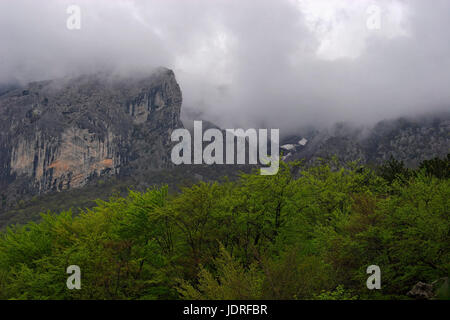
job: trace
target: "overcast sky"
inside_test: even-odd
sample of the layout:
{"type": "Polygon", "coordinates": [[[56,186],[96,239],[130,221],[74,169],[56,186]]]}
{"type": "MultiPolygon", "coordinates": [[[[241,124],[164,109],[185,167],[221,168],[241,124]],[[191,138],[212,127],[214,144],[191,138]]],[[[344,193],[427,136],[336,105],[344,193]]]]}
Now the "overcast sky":
{"type": "Polygon", "coordinates": [[[125,73],[165,66],[174,70],[183,92],[183,107],[204,113],[204,117],[223,126],[234,127],[278,127],[291,129],[308,124],[323,124],[345,121],[369,123],[382,119],[450,108],[450,0],[380,0],[134,0],[28,0],[0,0],[0,83],[47,79],[111,68],[125,73]],[[71,31],[66,27],[68,6],[75,4],[81,8],[81,29],[71,31]]]}

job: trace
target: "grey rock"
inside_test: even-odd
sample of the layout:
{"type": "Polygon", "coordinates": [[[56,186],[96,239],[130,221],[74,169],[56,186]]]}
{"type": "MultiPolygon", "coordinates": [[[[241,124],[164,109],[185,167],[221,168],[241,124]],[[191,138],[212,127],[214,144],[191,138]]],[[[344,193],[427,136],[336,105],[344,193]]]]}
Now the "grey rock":
{"type": "Polygon", "coordinates": [[[92,178],[104,175],[115,175],[124,172],[137,174],[142,170],[165,168],[170,167],[171,132],[176,128],[182,127],[180,116],[182,97],[181,91],[171,70],[161,68],[151,74],[130,78],[108,74],[89,75],[64,79],[31,83],[25,88],[10,90],[0,95],[0,192],[5,199],[13,202],[22,195],[37,194],[74,188],[82,187],[92,178]]]}
{"type": "Polygon", "coordinates": [[[410,297],[421,300],[440,299],[448,299],[449,285],[449,277],[445,277],[436,280],[429,284],[423,282],[419,282],[414,285],[414,287],[406,294],[410,297]]]}
{"type": "Polygon", "coordinates": [[[435,296],[434,295],[433,285],[422,282],[418,282],[407,294],[409,296],[416,299],[426,300],[431,299],[435,296]]]}

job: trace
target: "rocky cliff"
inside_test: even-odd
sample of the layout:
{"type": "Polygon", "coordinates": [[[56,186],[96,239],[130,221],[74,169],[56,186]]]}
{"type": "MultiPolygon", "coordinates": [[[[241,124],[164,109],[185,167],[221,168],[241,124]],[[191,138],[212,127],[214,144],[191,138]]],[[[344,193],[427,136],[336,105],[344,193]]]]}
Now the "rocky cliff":
{"type": "MultiPolygon", "coordinates": [[[[28,200],[34,195],[71,189],[83,190],[88,188],[80,188],[104,176],[117,176],[124,188],[141,185],[145,187],[159,183],[178,182],[189,176],[213,180],[225,175],[230,176],[244,169],[239,166],[180,166],[174,171],[170,160],[171,146],[170,136],[173,130],[183,126],[180,117],[182,95],[173,72],[167,69],[159,69],[150,75],[129,77],[101,74],[32,83],[25,87],[10,86],[0,88],[0,216],[13,207],[20,207],[20,202],[28,200]]],[[[421,160],[446,156],[450,149],[450,112],[421,117],[382,121],[372,128],[352,126],[340,123],[329,129],[299,129],[294,135],[283,138],[281,150],[285,161],[304,159],[310,164],[318,158],[327,158],[335,155],[343,162],[358,160],[362,162],[379,164],[392,156],[410,166],[416,166],[421,160]]],[[[217,126],[205,121],[204,129],[217,126]]],[[[189,119],[185,119],[187,129],[191,126],[189,119]]],[[[38,210],[47,210],[44,206],[38,210]]]]}
{"type": "Polygon", "coordinates": [[[170,157],[170,136],[173,129],[183,126],[179,119],[182,99],[181,91],[171,70],[159,69],[150,75],[129,77],[100,74],[73,78],[31,83],[25,88],[10,90],[0,95],[0,191],[4,203],[13,198],[20,198],[20,194],[34,194],[80,187],[96,176],[117,174],[122,171],[156,169],[171,166],[170,157]]]}
{"type": "Polygon", "coordinates": [[[319,158],[329,158],[336,155],[341,162],[357,161],[358,159],[361,163],[380,164],[392,157],[402,161],[409,167],[416,167],[421,161],[437,157],[445,157],[450,151],[450,111],[411,118],[403,118],[381,121],[371,128],[344,124],[337,124],[331,128],[319,130],[315,129],[305,130],[299,134],[287,137],[283,140],[281,150],[286,161],[298,159],[305,159],[310,163],[319,158]]]}

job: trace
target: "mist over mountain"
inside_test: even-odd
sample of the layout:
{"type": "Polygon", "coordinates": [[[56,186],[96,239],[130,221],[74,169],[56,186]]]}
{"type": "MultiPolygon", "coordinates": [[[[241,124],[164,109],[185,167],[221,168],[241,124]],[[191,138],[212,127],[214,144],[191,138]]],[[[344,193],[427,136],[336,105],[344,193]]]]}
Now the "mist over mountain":
{"type": "MultiPolygon", "coordinates": [[[[280,311],[295,313],[305,308],[302,300],[450,300],[450,40],[450,0],[4,0],[0,2],[0,300],[187,300],[150,305],[151,311],[176,319],[189,316],[228,317],[268,316],[278,320],[280,311]],[[206,300],[242,301],[236,304],[202,302],[206,300]],[[287,300],[297,300],[289,311],[287,300]]],[[[17,306],[11,303],[12,314],[17,314],[17,306]]],[[[131,313],[121,304],[121,312],[131,313]]]]}
{"type": "MultiPolygon", "coordinates": [[[[213,181],[225,176],[236,176],[243,170],[251,170],[252,166],[208,165],[186,165],[176,168],[171,161],[171,150],[174,144],[171,140],[171,133],[178,128],[187,128],[193,136],[193,120],[201,120],[204,131],[210,128],[225,129],[208,120],[203,113],[182,110],[182,91],[172,70],[160,68],[148,73],[137,73],[132,77],[108,73],[99,73],[31,83],[20,87],[9,87],[0,96],[0,194],[2,198],[0,209],[6,212],[24,199],[29,199],[33,196],[83,188],[91,188],[104,179],[117,178],[123,186],[143,188],[164,183],[177,183],[186,179],[213,181]]],[[[437,157],[445,157],[450,149],[450,112],[431,113],[418,116],[383,120],[372,126],[359,124],[337,123],[329,127],[299,125],[294,131],[281,128],[280,149],[283,161],[304,160],[306,164],[313,164],[316,160],[337,157],[342,164],[354,161],[364,164],[378,165],[393,157],[404,162],[408,167],[416,167],[421,161],[437,157]]],[[[246,154],[248,162],[248,148],[246,154]]]]}
{"type": "Polygon", "coordinates": [[[442,33],[450,28],[450,3],[445,0],[437,0],[430,3],[421,0],[403,1],[376,1],[380,20],[379,28],[371,29],[367,27],[372,1],[275,0],[161,1],[52,0],[40,1],[17,0],[0,2],[0,42],[0,84],[46,80],[101,71],[112,71],[130,76],[139,71],[150,71],[156,67],[164,66],[174,70],[184,94],[184,107],[223,127],[268,127],[294,131],[300,127],[309,125],[325,127],[344,121],[373,125],[380,120],[450,109],[450,45],[442,33]],[[82,27],[78,30],[68,30],[66,25],[68,5],[79,5],[82,27]]]}
{"type": "MultiPolygon", "coordinates": [[[[394,156],[413,168],[423,160],[447,154],[449,149],[450,75],[450,46],[438,30],[447,30],[450,26],[450,2],[438,0],[429,5],[421,1],[377,1],[379,26],[371,29],[367,21],[374,18],[372,1],[273,0],[253,1],[248,0],[188,1],[115,1],[57,0],[0,2],[0,56],[0,166],[0,186],[6,207],[23,197],[57,191],[83,188],[104,177],[136,177],[138,185],[149,185],[155,170],[172,169],[170,158],[170,131],[183,127],[192,130],[193,120],[203,120],[204,128],[275,128],[279,128],[284,161],[304,159],[310,164],[319,158],[339,157],[343,162],[358,160],[364,163],[378,164],[394,156]],[[73,30],[67,27],[73,4],[79,9],[80,28],[73,30]]],[[[185,169],[185,176],[209,179],[237,173],[240,168],[185,169]]]]}

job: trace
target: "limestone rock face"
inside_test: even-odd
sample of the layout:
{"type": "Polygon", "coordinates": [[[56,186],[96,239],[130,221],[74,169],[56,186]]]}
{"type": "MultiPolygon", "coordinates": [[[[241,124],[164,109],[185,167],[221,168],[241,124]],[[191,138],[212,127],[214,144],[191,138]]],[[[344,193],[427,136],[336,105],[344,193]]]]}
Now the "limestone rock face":
{"type": "Polygon", "coordinates": [[[117,174],[124,170],[130,172],[142,169],[156,169],[171,166],[170,157],[170,135],[173,130],[183,126],[179,119],[182,99],[181,91],[171,70],[159,69],[149,75],[129,78],[107,74],[83,76],[77,78],[31,83],[27,87],[8,91],[0,95],[0,194],[34,194],[80,187],[86,184],[92,177],[117,174]]]}

